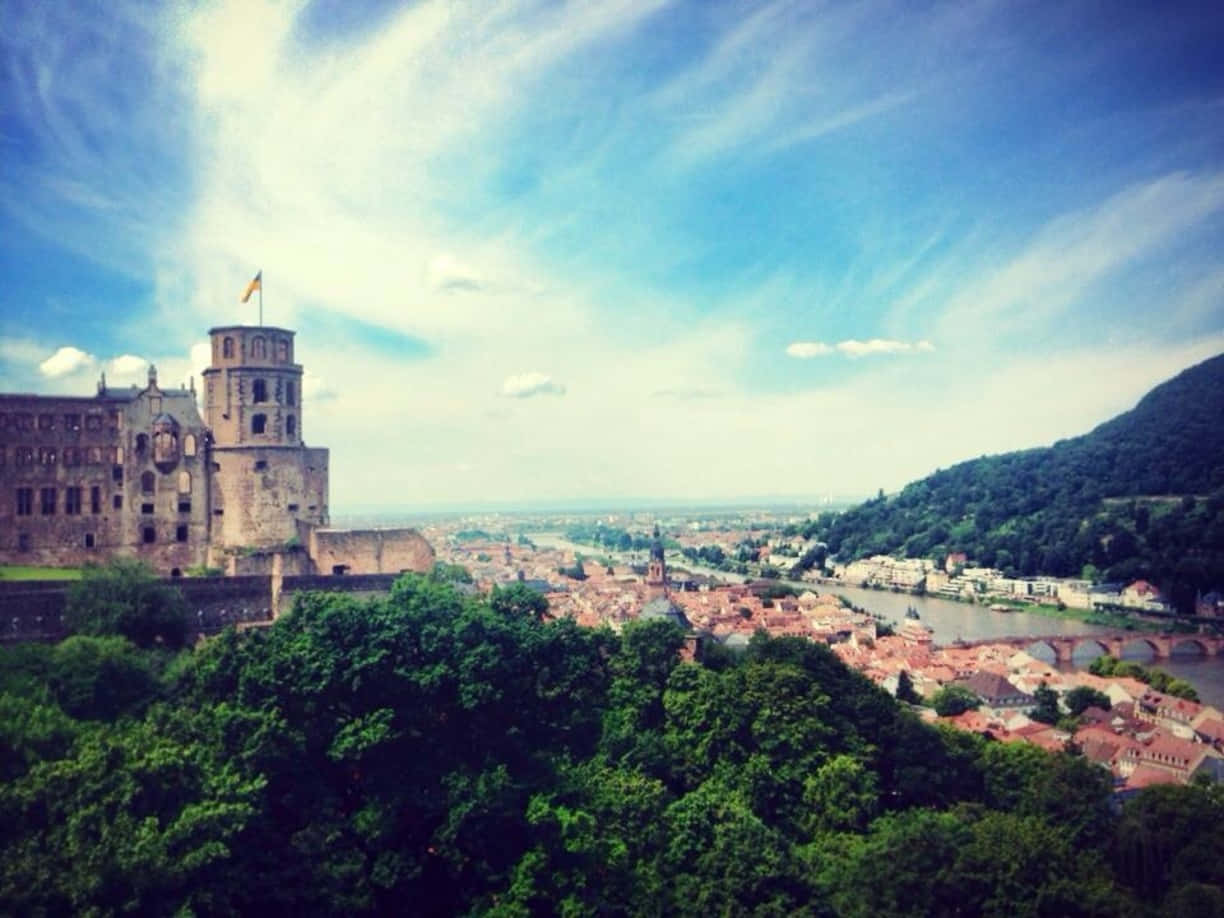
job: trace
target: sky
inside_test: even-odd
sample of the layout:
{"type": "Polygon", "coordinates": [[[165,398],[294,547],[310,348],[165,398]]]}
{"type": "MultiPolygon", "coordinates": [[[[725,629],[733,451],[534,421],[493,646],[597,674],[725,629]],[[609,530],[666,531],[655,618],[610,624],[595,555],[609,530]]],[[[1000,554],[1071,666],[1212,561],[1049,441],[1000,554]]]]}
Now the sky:
{"type": "Polygon", "coordinates": [[[164,386],[200,378],[210,326],[259,322],[257,301],[238,302],[247,281],[262,270],[265,324],[294,329],[304,374],[302,432],[308,445],[330,447],[332,513],[620,500],[723,501],[752,495],[810,499],[886,493],[959,460],[1073,437],[1131,406],[1153,385],[1224,348],[1224,20],[1213,4],[898,2],[392,2],[45,3],[5,0],[0,60],[0,391],[91,394],[102,371],[111,385],[141,384],[152,361],[164,386]]]}

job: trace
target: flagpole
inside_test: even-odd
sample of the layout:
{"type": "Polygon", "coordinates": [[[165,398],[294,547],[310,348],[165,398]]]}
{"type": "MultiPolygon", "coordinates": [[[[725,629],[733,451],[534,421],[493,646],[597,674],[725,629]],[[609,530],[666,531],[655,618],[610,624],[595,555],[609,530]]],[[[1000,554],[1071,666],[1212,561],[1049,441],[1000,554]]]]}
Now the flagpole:
{"type": "Polygon", "coordinates": [[[262,328],[263,322],[263,301],[262,292],[263,288],[262,271],[260,271],[259,298],[259,324],[262,328]]]}

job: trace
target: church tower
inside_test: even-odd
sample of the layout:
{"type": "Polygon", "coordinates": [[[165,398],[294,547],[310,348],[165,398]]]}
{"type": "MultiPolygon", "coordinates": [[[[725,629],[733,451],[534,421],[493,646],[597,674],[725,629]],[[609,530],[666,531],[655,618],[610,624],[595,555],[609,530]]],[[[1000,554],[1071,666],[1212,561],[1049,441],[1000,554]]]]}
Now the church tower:
{"type": "Polygon", "coordinates": [[[647,569],[646,584],[653,591],[666,596],[667,590],[667,577],[664,550],[659,528],[657,523],[654,528],[652,540],[650,546],[650,555],[647,569]]]}
{"type": "Polygon", "coordinates": [[[211,364],[204,372],[204,419],[213,434],[212,544],[223,548],[275,546],[299,537],[299,523],[323,527],[328,521],[328,450],[307,447],[303,441],[302,366],[294,362],[294,331],[268,326],[226,326],[211,329],[211,364]]]}

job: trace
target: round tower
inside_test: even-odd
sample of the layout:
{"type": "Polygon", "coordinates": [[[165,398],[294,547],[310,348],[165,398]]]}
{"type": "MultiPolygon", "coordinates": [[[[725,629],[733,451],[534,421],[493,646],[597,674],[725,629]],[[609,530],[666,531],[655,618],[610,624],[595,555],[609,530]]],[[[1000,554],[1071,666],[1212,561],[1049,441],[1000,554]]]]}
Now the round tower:
{"type": "Polygon", "coordinates": [[[303,443],[301,365],[294,362],[294,331],[268,326],[227,326],[210,329],[212,363],[204,372],[204,419],[212,435],[212,542],[216,548],[276,546],[304,538],[301,525],[324,526],[328,521],[328,450],[308,447],[303,443]]]}
{"type": "Polygon", "coordinates": [[[203,373],[205,385],[205,421],[212,430],[215,443],[220,446],[253,445],[299,445],[302,437],[301,396],[302,367],[294,362],[294,331],[266,326],[230,326],[211,329],[212,363],[203,373]]]}

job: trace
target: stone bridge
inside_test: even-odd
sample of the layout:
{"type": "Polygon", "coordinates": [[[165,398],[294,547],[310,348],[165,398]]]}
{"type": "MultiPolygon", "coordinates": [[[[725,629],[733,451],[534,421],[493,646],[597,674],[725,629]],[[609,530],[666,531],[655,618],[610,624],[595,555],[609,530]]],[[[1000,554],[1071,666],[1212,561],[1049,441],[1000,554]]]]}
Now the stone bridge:
{"type": "Polygon", "coordinates": [[[1105,654],[1121,659],[1126,648],[1144,644],[1151,650],[1154,660],[1169,659],[1174,653],[1207,657],[1224,656],[1224,637],[1196,634],[1145,633],[1122,631],[1112,631],[1092,634],[1070,635],[1005,636],[969,641],[955,641],[947,647],[952,648],[968,648],[991,645],[1006,645],[1019,651],[1027,650],[1035,645],[1045,645],[1053,651],[1058,663],[1072,663],[1077,650],[1095,645],[1096,651],[1093,656],[1105,654]]]}

